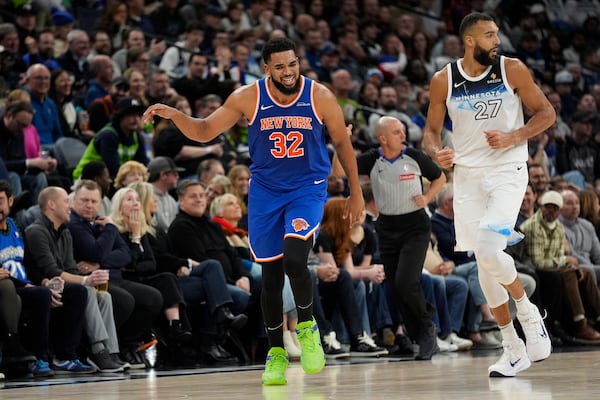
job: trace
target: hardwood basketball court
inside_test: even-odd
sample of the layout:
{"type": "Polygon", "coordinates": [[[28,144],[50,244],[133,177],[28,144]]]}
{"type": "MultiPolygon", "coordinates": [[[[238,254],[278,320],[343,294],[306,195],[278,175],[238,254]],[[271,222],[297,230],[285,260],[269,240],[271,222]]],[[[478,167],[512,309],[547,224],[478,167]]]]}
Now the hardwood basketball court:
{"type": "Polygon", "coordinates": [[[352,400],[375,399],[454,399],[469,400],[500,399],[521,400],[592,399],[600,397],[600,347],[577,347],[555,353],[547,360],[535,364],[516,378],[487,378],[487,367],[499,357],[500,351],[484,352],[448,353],[437,355],[430,361],[410,361],[388,358],[375,359],[354,359],[344,362],[332,362],[318,375],[305,375],[298,362],[293,362],[287,372],[288,386],[264,387],[259,383],[263,365],[241,366],[163,371],[134,371],[128,374],[108,374],[74,377],[57,377],[45,380],[7,380],[0,392],[0,400],[76,399],[81,400],[159,400],[166,399],[238,400],[260,399],[267,400],[322,400],[335,399],[352,400]]]}

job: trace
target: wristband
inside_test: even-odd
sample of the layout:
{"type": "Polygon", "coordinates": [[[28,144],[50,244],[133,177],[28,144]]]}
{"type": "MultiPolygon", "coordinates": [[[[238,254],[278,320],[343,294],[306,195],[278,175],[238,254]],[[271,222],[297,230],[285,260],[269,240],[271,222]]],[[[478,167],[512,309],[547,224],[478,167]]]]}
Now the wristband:
{"type": "Polygon", "coordinates": [[[359,280],[363,280],[363,275],[362,271],[359,271],[359,280]]]}
{"type": "Polygon", "coordinates": [[[88,278],[88,276],[83,276],[83,278],[81,282],[81,284],[85,286],[86,284],[86,282],[88,278]]]}
{"type": "Polygon", "coordinates": [[[189,258],[187,259],[188,263],[188,268],[191,270],[193,268],[193,264],[192,259],[189,258]]]}

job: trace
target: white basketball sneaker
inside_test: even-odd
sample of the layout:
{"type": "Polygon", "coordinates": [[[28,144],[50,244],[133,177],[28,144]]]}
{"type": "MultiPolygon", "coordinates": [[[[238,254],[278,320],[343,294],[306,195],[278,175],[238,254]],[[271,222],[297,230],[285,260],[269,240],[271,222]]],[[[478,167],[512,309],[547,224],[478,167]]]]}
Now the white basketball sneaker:
{"type": "Polygon", "coordinates": [[[531,304],[529,313],[525,314],[517,313],[517,317],[524,331],[526,342],[527,353],[531,361],[536,362],[548,358],[551,353],[551,341],[548,332],[545,327],[544,323],[537,306],[531,304]]]}
{"type": "Polygon", "coordinates": [[[525,345],[521,339],[517,339],[513,341],[503,341],[503,347],[504,351],[503,354],[499,360],[488,368],[489,377],[514,377],[518,373],[530,367],[531,362],[527,354],[525,345]]]}

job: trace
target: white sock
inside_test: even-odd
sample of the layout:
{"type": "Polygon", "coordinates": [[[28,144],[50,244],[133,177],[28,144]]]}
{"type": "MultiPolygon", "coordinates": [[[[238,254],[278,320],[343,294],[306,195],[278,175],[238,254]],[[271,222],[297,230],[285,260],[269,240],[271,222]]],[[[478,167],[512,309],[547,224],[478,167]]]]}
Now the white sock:
{"type": "Polygon", "coordinates": [[[500,326],[500,329],[503,339],[507,341],[514,341],[518,339],[519,339],[513,324],[512,321],[508,324],[503,326],[500,326]]]}
{"type": "Polygon", "coordinates": [[[525,294],[519,299],[515,299],[516,309],[517,307],[517,312],[520,314],[528,314],[530,311],[530,307],[531,303],[528,298],[526,294],[525,294]]]}

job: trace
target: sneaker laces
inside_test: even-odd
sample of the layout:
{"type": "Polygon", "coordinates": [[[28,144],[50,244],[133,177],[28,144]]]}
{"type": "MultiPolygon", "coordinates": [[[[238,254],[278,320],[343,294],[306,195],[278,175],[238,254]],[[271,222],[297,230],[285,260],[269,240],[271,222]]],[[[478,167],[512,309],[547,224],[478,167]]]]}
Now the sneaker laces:
{"type": "Polygon", "coordinates": [[[371,337],[364,332],[363,333],[358,339],[359,343],[363,343],[373,348],[377,347],[375,343],[371,337]]]}
{"type": "Polygon", "coordinates": [[[543,318],[537,309],[537,307],[535,310],[533,304],[531,310],[524,319],[525,324],[521,324],[524,331],[525,331],[527,340],[531,343],[537,343],[539,340],[538,325],[541,321],[547,317],[547,313],[545,309],[543,318]]]}
{"type": "Polygon", "coordinates": [[[297,334],[299,341],[300,341],[303,352],[315,352],[315,342],[311,336],[313,333],[313,327],[307,327],[300,330],[297,334]]]}
{"type": "Polygon", "coordinates": [[[324,336],[323,341],[330,347],[335,350],[340,350],[341,348],[341,343],[337,340],[336,335],[337,334],[333,331],[328,334],[324,336]]]}
{"type": "Polygon", "coordinates": [[[275,370],[279,371],[286,368],[288,363],[288,360],[286,356],[282,354],[277,353],[268,356],[267,359],[266,368],[265,366],[266,372],[270,372],[271,370],[275,370]]]}

